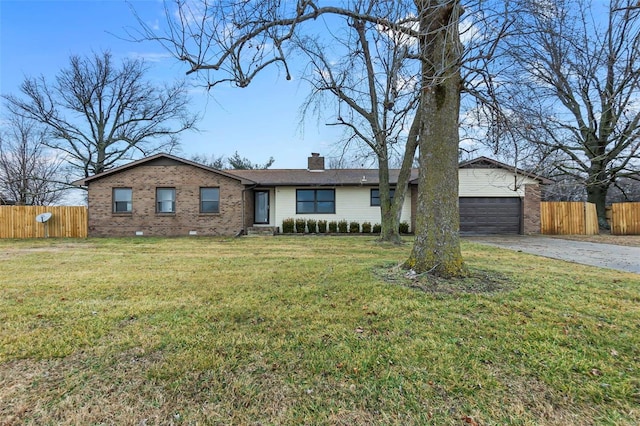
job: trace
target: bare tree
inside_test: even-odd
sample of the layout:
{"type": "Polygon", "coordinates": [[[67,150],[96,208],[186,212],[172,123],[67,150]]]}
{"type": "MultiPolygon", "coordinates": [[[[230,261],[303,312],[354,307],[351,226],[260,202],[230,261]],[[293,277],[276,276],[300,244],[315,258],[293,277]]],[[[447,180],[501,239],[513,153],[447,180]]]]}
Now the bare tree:
{"type": "Polygon", "coordinates": [[[554,168],[571,181],[584,183],[588,201],[596,204],[600,224],[606,226],[605,211],[607,193],[618,181],[637,178],[640,167],[640,72],[640,11],[636,6],[637,2],[628,0],[612,0],[603,9],[585,0],[523,0],[522,3],[529,12],[520,14],[517,25],[522,36],[511,40],[507,50],[513,73],[512,79],[504,79],[502,104],[509,112],[509,120],[521,140],[532,144],[548,156],[558,153],[554,168]]]}
{"type": "Polygon", "coordinates": [[[108,51],[88,57],[71,56],[69,66],[58,73],[54,82],[50,83],[43,77],[25,79],[21,86],[22,98],[12,95],[5,96],[11,113],[40,122],[47,127],[51,138],[44,141],[48,146],[62,153],[79,175],[85,177],[102,172],[124,161],[162,151],[170,152],[178,143],[177,136],[183,131],[196,128],[197,116],[189,113],[187,91],[184,82],[157,88],[144,80],[148,68],[141,59],[126,59],[118,66],[108,51]]]}
{"type": "MultiPolygon", "coordinates": [[[[405,42],[391,45],[408,49],[396,57],[415,61],[417,69],[415,91],[419,97],[413,102],[415,121],[410,113],[400,119],[412,124],[404,126],[413,136],[407,138],[408,145],[416,140],[420,154],[420,175],[416,237],[412,254],[406,265],[418,271],[450,276],[463,274],[465,270],[460,250],[458,208],[458,123],[462,83],[461,66],[466,57],[460,41],[460,21],[463,10],[459,0],[420,0],[397,2],[374,0],[358,0],[346,1],[338,6],[320,6],[313,0],[292,1],[266,0],[260,2],[207,0],[191,1],[175,0],[172,5],[165,2],[167,25],[165,33],[158,33],[139,20],[143,39],[158,41],[178,59],[189,66],[188,74],[197,73],[205,77],[210,88],[226,83],[245,88],[264,69],[273,65],[281,66],[287,79],[291,79],[290,46],[306,48],[307,58],[315,59],[314,68],[325,73],[321,78],[313,79],[317,91],[328,91],[355,112],[349,119],[359,116],[367,126],[366,130],[354,121],[352,126],[353,134],[376,148],[380,143],[381,132],[388,131],[390,121],[384,120],[384,111],[395,99],[386,97],[384,83],[378,88],[368,88],[377,81],[364,74],[362,97],[347,93],[343,85],[348,75],[335,68],[327,67],[329,58],[315,45],[316,35],[328,30],[323,24],[325,19],[338,19],[349,34],[346,45],[342,42],[340,54],[355,54],[367,73],[374,61],[381,65],[389,56],[379,54],[376,44],[367,54],[372,40],[385,41],[381,35],[376,32],[404,36],[405,42]],[[404,14],[390,13],[401,2],[404,14]]],[[[480,11],[488,1],[469,2],[474,10],[480,11]]],[[[336,123],[350,126],[341,113],[336,123]]],[[[411,165],[414,155],[404,155],[404,160],[411,165]]],[[[476,57],[492,56],[490,48],[476,57]]]]}
{"type": "MultiPolygon", "coordinates": [[[[363,143],[365,156],[372,156],[378,171],[381,215],[381,227],[380,240],[400,244],[399,224],[418,141],[418,128],[421,120],[417,110],[419,99],[419,69],[415,60],[415,40],[402,33],[384,27],[375,22],[343,16],[343,24],[339,32],[320,35],[292,37],[294,48],[302,53],[308,65],[304,77],[311,85],[312,89],[305,107],[305,112],[321,110],[318,105],[332,104],[333,118],[327,125],[344,127],[346,135],[341,148],[344,152],[363,143]],[[389,168],[398,152],[401,162],[399,175],[392,195],[389,168]]],[[[382,16],[391,21],[398,21],[409,16],[409,10],[403,2],[363,2],[354,4],[353,12],[382,16]]]]}
{"type": "Polygon", "coordinates": [[[419,39],[421,59],[421,103],[420,107],[421,121],[419,153],[420,171],[419,175],[416,226],[416,238],[411,255],[405,265],[419,272],[431,271],[444,276],[455,276],[463,274],[464,268],[459,242],[458,175],[460,94],[462,86],[461,66],[462,52],[459,30],[459,22],[463,10],[459,1],[438,1],[416,0],[419,20],[419,39]]]}
{"type": "Polygon", "coordinates": [[[607,202],[608,204],[620,202],[640,202],[640,175],[634,179],[630,178],[623,178],[615,182],[615,183],[608,193],[607,202]]]}
{"type": "Polygon", "coordinates": [[[63,184],[62,167],[62,160],[49,152],[45,149],[46,133],[34,122],[19,116],[12,116],[4,122],[4,128],[0,135],[0,193],[18,205],[48,205],[58,203],[63,197],[63,192],[67,186],[63,184]]]}

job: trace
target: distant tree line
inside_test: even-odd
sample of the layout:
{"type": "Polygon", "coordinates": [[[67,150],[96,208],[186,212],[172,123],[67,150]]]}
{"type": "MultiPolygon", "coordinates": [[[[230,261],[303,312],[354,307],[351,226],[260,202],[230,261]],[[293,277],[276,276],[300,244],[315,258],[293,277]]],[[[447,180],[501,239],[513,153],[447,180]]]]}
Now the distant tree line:
{"type": "Polygon", "coordinates": [[[228,157],[221,156],[217,156],[213,154],[198,154],[192,155],[190,159],[195,162],[218,170],[231,169],[242,170],[267,169],[271,167],[276,160],[271,156],[265,163],[253,163],[250,159],[243,157],[236,151],[234,154],[228,157]]]}

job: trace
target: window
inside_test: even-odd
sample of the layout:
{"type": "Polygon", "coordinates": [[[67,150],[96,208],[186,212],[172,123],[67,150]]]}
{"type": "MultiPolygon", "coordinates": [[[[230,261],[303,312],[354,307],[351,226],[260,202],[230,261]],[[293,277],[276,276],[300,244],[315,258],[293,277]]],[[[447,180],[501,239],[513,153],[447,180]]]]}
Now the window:
{"type": "Polygon", "coordinates": [[[219,213],[219,188],[200,188],[200,213],[219,213]]]}
{"type": "Polygon", "coordinates": [[[156,188],[156,213],[175,213],[175,188],[156,188]]]}
{"type": "MultiPolygon", "coordinates": [[[[381,205],[379,189],[371,189],[371,200],[370,205],[373,206],[379,206],[381,205]]],[[[395,189],[390,189],[390,197],[391,201],[392,201],[394,197],[395,189]]]]}
{"type": "Polygon", "coordinates": [[[296,193],[296,214],[315,213],[330,214],[335,212],[335,190],[331,189],[316,189],[306,190],[298,189],[296,193]]]}
{"type": "Polygon", "coordinates": [[[132,188],[113,188],[113,213],[132,213],[132,188]]]}

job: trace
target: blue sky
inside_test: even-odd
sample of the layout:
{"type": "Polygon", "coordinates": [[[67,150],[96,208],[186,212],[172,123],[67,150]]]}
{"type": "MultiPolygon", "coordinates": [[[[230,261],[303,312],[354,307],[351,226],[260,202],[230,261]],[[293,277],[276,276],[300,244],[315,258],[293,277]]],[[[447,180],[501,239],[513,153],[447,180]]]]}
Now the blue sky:
{"type": "MultiPolygon", "coordinates": [[[[125,28],[138,26],[127,2],[122,0],[0,0],[0,93],[19,95],[19,86],[25,76],[44,76],[51,80],[59,70],[67,66],[70,55],[89,55],[109,49],[116,59],[128,56],[141,56],[149,59],[151,67],[148,79],[159,82],[185,78],[185,68],[154,43],[133,43],[117,38],[125,35],[125,28]]],[[[272,155],[276,161],[272,168],[306,168],[306,158],[312,151],[328,155],[342,134],[334,128],[328,128],[314,119],[300,126],[300,108],[308,92],[304,84],[295,79],[288,81],[275,70],[266,73],[247,88],[218,87],[208,94],[202,89],[194,87],[192,96],[193,110],[205,116],[199,125],[202,133],[183,133],[181,156],[188,157],[194,154],[232,155],[235,151],[257,163],[265,163],[272,155]]],[[[163,22],[163,6],[160,0],[131,0],[132,4],[144,20],[150,24],[163,22]]]]}

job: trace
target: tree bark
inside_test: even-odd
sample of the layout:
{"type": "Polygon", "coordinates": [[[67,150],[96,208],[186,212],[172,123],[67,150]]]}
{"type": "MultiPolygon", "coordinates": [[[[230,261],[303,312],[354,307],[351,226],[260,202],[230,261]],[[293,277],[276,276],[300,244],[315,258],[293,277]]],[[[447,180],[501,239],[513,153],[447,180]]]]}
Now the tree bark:
{"type": "Polygon", "coordinates": [[[423,79],[420,110],[422,119],[422,129],[419,140],[419,175],[415,242],[412,252],[405,265],[419,273],[427,272],[444,277],[464,276],[466,271],[460,248],[458,196],[458,154],[459,142],[458,125],[461,81],[459,59],[460,48],[459,43],[458,23],[461,12],[458,2],[432,1],[416,1],[422,11],[420,25],[423,36],[420,41],[423,57],[422,74],[423,79]]]}
{"type": "Polygon", "coordinates": [[[401,240],[399,232],[399,215],[397,207],[395,210],[390,198],[390,187],[388,161],[380,161],[383,159],[379,159],[379,165],[378,171],[379,179],[379,189],[381,216],[381,228],[380,241],[396,244],[400,244],[401,240]]]}
{"type": "MultiPolygon", "coordinates": [[[[406,144],[401,167],[398,176],[393,200],[389,200],[389,206],[386,208],[383,201],[383,179],[382,170],[379,177],[380,181],[381,213],[382,223],[380,240],[384,242],[390,242],[396,244],[401,244],[402,240],[399,232],[399,228],[403,206],[411,176],[412,168],[416,150],[418,145],[418,139],[421,123],[421,116],[418,110],[410,128],[406,144]]],[[[386,179],[388,180],[388,170],[386,170],[386,179]]]]}
{"type": "Polygon", "coordinates": [[[588,185],[586,189],[587,191],[587,201],[596,205],[596,209],[598,218],[599,227],[601,228],[608,229],[609,226],[606,219],[606,199],[608,191],[607,185],[603,184],[588,185]]]}

